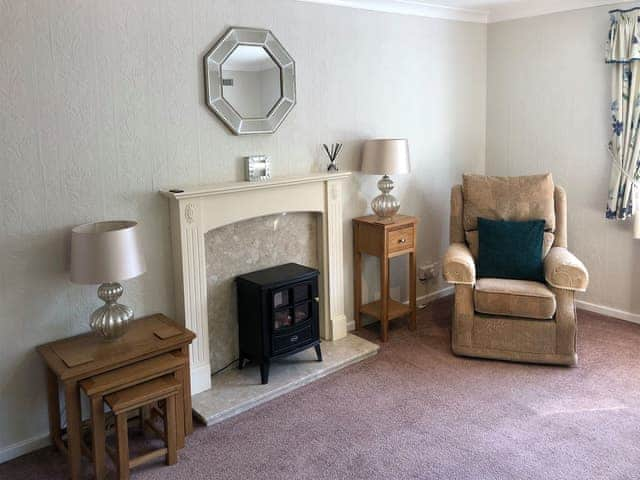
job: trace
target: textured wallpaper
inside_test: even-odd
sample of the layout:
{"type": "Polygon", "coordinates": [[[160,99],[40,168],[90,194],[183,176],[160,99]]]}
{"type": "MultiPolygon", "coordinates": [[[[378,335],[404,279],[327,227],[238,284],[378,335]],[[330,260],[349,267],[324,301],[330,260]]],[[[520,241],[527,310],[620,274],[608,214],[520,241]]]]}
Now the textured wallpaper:
{"type": "MultiPolygon", "coordinates": [[[[411,150],[412,174],[396,178],[402,213],[419,215],[418,263],[439,259],[447,245],[449,188],[466,171],[484,170],[486,67],[486,25],[373,12],[287,0],[0,0],[0,457],[46,440],[47,422],[43,368],[33,348],[40,343],[87,331],[89,313],[99,305],[94,286],[72,285],[68,279],[69,229],[80,223],[109,219],[139,220],[148,269],[140,278],[124,282],[123,302],[131,304],[138,316],[160,311],[172,316],[175,310],[167,200],[157,193],[159,189],[243,179],[243,157],[252,154],[271,155],[274,177],[319,171],[327,165],[320,144],[341,141],[345,146],[338,163],[343,170],[358,169],[361,140],[372,137],[408,137],[411,150]],[[202,57],[230,25],[270,28],[296,61],[298,103],[275,135],[233,136],[204,105],[202,57]]],[[[357,174],[344,187],[345,312],[352,312],[352,217],[366,213],[378,178],[357,174]]],[[[376,262],[367,262],[365,292],[373,297],[378,292],[376,262]]],[[[393,288],[402,293],[405,271],[400,261],[392,270],[393,288]]],[[[439,280],[429,290],[443,288],[439,280]]]]}
{"type": "Polygon", "coordinates": [[[554,181],[566,189],[568,205],[568,246],[586,265],[591,276],[587,293],[578,295],[577,299],[640,315],[640,299],[636,280],[640,274],[640,257],[638,253],[638,241],[632,238],[632,222],[613,221],[604,219],[611,162],[607,148],[610,132],[610,85],[611,67],[604,63],[604,47],[609,27],[609,11],[614,5],[600,7],[514,21],[497,23],[489,26],[487,146],[487,173],[495,175],[522,175],[549,171],[553,173],[554,181]]]}

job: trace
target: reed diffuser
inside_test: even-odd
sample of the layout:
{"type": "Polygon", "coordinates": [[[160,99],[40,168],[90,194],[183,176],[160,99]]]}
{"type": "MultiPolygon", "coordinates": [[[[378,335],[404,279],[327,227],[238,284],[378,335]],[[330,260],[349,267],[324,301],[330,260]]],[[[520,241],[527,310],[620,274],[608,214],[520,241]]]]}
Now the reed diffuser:
{"type": "Polygon", "coordinates": [[[336,163],[337,156],[338,156],[341,150],[343,145],[338,143],[339,144],[332,144],[330,148],[325,144],[323,144],[324,149],[327,154],[329,158],[330,162],[327,168],[329,172],[333,171],[337,172],[339,170],[336,163]]]}

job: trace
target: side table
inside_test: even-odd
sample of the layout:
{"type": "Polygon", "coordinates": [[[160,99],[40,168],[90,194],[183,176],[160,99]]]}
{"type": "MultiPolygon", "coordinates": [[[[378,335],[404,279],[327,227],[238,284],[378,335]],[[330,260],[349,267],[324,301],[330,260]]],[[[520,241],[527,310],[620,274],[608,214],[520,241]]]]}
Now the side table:
{"type": "MultiPolygon", "coordinates": [[[[37,349],[47,367],[47,388],[50,435],[53,444],[68,457],[71,480],[80,479],[81,456],[84,449],[81,436],[80,381],[122,367],[167,353],[178,352],[188,358],[190,345],[195,336],[193,332],[173,322],[161,313],[134,320],[124,335],[119,339],[112,341],[106,341],[93,333],[89,333],[41,345],[37,349]],[[58,383],[63,385],[66,407],[67,424],[65,443],[60,422],[60,406],[58,396],[58,383]]],[[[183,397],[184,425],[185,435],[193,431],[191,403],[189,364],[181,380],[183,397]]]]}
{"type": "Polygon", "coordinates": [[[388,339],[388,324],[390,320],[410,315],[409,329],[416,329],[416,226],[419,220],[414,216],[398,215],[389,220],[380,219],[374,215],[353,218],[354,244],[354,314],[356,329],[361,328],[361,313],[371,316],[381,321],[381,340],[385,343],[388,339]],[[399,302],[390,298],[389,291],[389,260],[394,257],[409,254],[409,305],[399,302]],[[362,306],[361,277],[361,269],[362,253],[380,257],[380,287],[381,299],[362,306]]]}

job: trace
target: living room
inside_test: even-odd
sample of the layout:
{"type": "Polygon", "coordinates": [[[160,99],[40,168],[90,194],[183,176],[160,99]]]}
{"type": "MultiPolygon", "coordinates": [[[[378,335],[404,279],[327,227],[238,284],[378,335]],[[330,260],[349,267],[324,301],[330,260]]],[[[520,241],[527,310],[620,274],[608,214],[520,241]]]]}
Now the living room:
{"type": "Polygon", "coordinates": [[[310,0],[68,1],[8,0],[0,3],[0,141],[2,157],[0,228],[0,478],[536,478],[636,478],[640,476],[640,371],[636,352],[640,334],[640,303],[633,281],[640,268],[635,252],[640,229],[634,209],[640,150],[636,148],[640,90],[637,73],[640,3],[596,0],[310,0]]]}

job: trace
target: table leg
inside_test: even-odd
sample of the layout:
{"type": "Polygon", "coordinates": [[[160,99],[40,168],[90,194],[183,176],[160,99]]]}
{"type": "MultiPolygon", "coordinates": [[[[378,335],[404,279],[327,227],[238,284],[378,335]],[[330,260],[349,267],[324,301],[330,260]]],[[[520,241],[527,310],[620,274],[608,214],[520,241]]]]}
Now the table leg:
{"type": "Polygon", "coordinates": [[[180,449],[184,447],[185,443],[185,430],[184,397],[183,393],[185,377],[185,369],[184,367],[177,370],[174,375],[175,379],[180,383],[181,387],[176,404],[177,432],[177,448],[180,449]]]}
{"type": "Polygon", "coordinates": [[[414,251],[409,254],[409,264],[410,286],[409,299],[411,310],[409,326],[410,330],[416,330],[416,316],[417,312],[416,299],[416,255],[414,251]]]}
{"type": "MultiPolygon", "coordinates": [[[[54,445],[60,450],[63,445],[61,437],[60,416],[60,405],[58,391],[58,381],[56,375],[48,366],[46,369],[47,394],[50,437],[53,445],[54,445]]],[[[63,450],[61,453],[65,453],[63,450]]]]}
{"type": "Polygon", "coordinates": [[[360,311],[362,302],[361,277],[361,268],[362,254],[357,249],[357,240],[356,238],[354,248],[354,318],[356,331],[361,328],[361,318],[360,311]]]}
{"type": "Polygon", "coordinates": [[[189,346],[184,346],[182,349],[182,353],[187,360],[184,372],[184,383],[182,391],[184,403],[184,407],[185,435],[190,435],[193,431],[192,406],[191,399],[190,376],[190,365],[189,346]]]}
{"type": "Polygon", "coordinates": [[[128,434],[127,414],[124,412],[116,415],[116,426],[117,448],[117,468],[118,478],[121,480],[127,480],[130,478],[129,459],[128,434]]]}
{"type": "Polygon", "coordinates": [[[380,279],[381,301],[381,312],[380,316],[381,328],[381,341],[385,343],[388,339],[388,326],[389,320],[388,315],[389,293],[389,260],[385,255],[380,258],[380,279]]]}
{"type": "Polygon", "coordinates": [[[80,404],[79,387],[77,381],[69,381],[64,384],[65,399],[67,422],[67,437],[68,459],[70,468],[71,480],[80,480],[81,462],[81,415],[80,404]]]}
{"type": "Polygon", "coordinates": [[[98,480],[104,479],[106,474],[105,465],[105,426],[104,405],[102,395],[96,395],[90,399],[91,407],[92,448],[92,453],[95,477],[98,480]]]}
{"type": "Polygon", "coordinates": [[[176,423],[181,423],[176,421],[176,403],[182,403],[182,399],[177,397],[176,395],[171,395],[165,401],[165,413],[164,418],[166,442],[167,447],[166,462],[167,465],[173,465],[177,462],[176,443],[176,428],[175,430],[176,423]]]}

